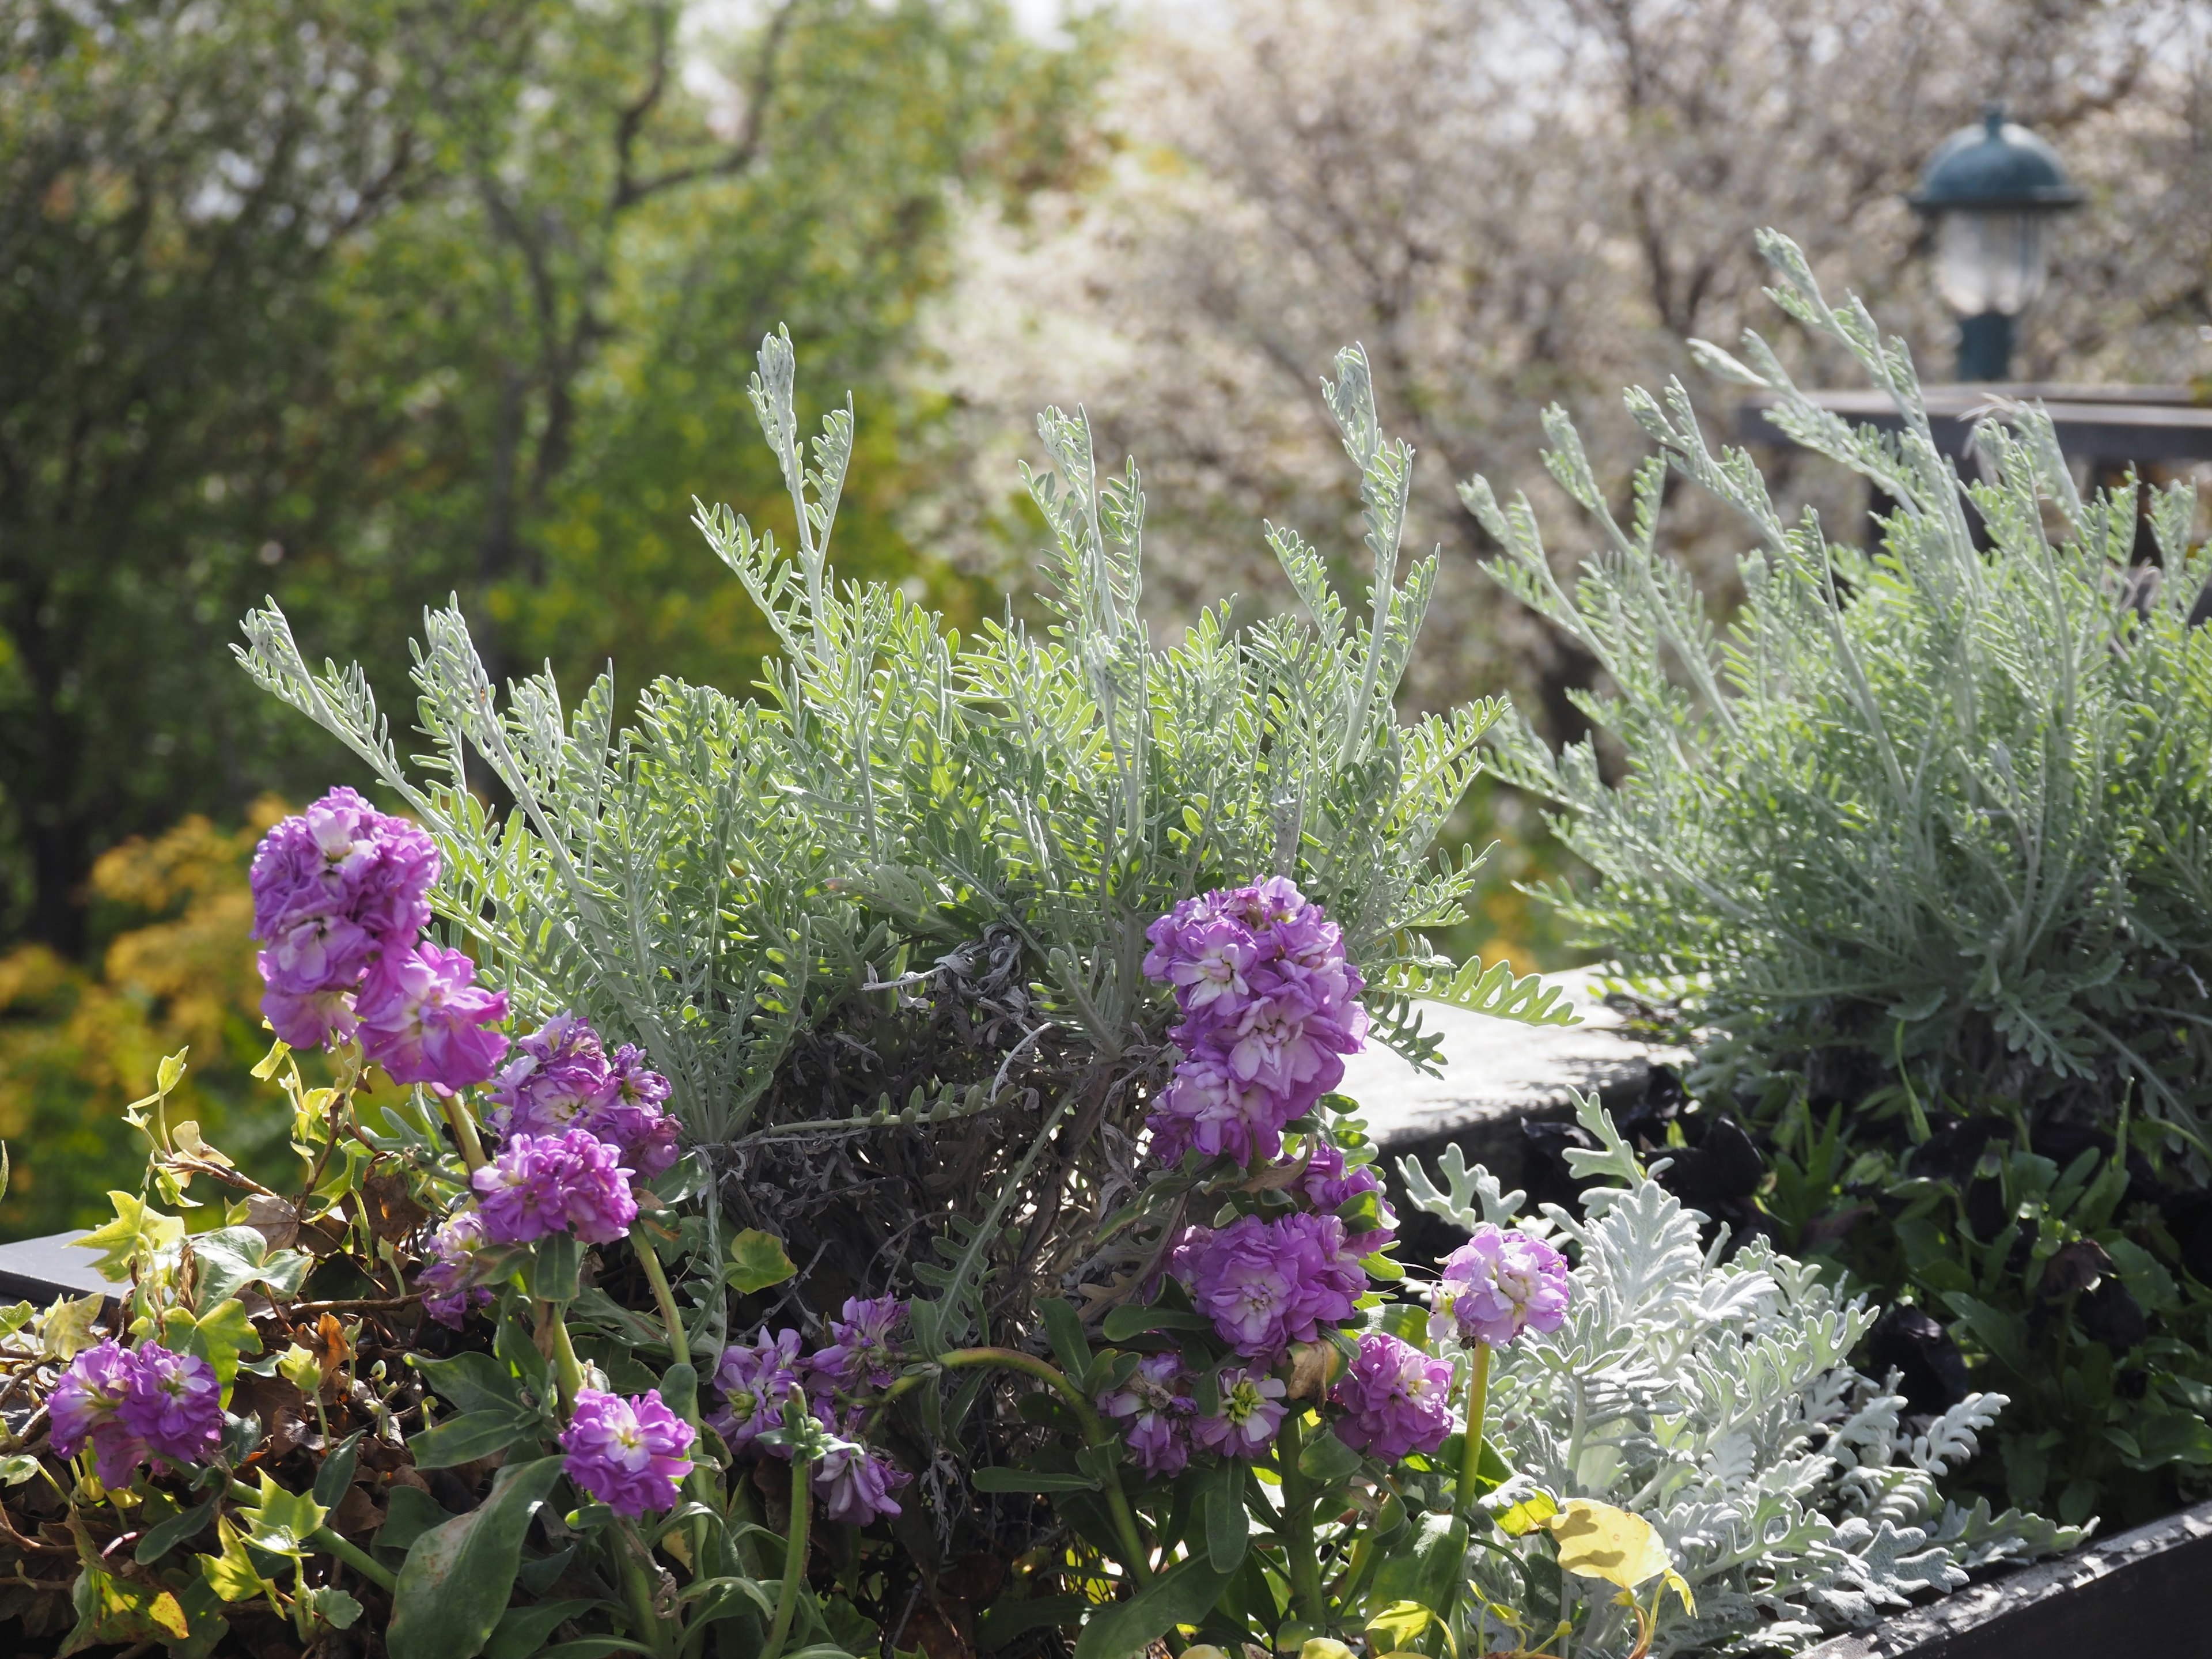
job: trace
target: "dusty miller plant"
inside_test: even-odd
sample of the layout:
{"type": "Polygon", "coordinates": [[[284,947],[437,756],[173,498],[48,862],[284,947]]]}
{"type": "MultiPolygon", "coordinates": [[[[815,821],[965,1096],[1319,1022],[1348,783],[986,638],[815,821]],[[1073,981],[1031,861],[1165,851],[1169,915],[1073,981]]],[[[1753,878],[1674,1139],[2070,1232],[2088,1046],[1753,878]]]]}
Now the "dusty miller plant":
{"type": "Polygon", "coordinates": [[[1636,472],[1628,522],[1616,520],[1562,410],[1547,413],[1548,469],[1603,533],[1570,592],[1555,580],[1526,499],[1503,505],[1480,477],[1462,487],[1468,505],[1505,551],[1492,574],[1596,658],[1611,685],[1582,706],[1628,757],[1619,787],[1606,784],[1589,743],[1552,757],[1524,724],[1507,732],[1501,775],[1564,807],[1560,829],[1603,884],[1561,902],[1585,935],[1637,972],[1705,976],[1692,998],[1725,1039],[1711,1057],[1723,1081],[1826,1056],[1835,1076],[1900,1073],[1916,1094],[2018,1099],[2062,1115],[2107,1117],[2129,1089],[2202,1170],[2212,1024],[2202,1009],[2212,953],[2212,845],[2203,830],[2212,647],[2185,619],[2212,561],[2186,544],[2194,499],[2178,486],[2148,503],[2164,573],[2132,571],[2138,488],[2079,495],[2040,406],[1994,404],[1966,477],[1936,447],[1909,355],[1856,301],[1832,307],[1793,242],[1768,232],[1759,244],[1781,278],[1771,297],[1809,331],[1840,343],[1896,404],[1900,430],[1853,424],[1812,402],[1756,334],[1745,337],[1746,362],[1701,343],[1706,366],[1774,396],[1770,418],[1794,440],[1859,473],[1893,503],[1872,550],[1832,544],[1814,514],[1785,523],[1747,451],[1710,449],[1683,387],[1627,394],[1629,410],[1660,447],[1636,472]],[[1717,631],[1688,575],[1656,549],[1661,489],[1670,467],[1735,509],[1757,543],[1739,562],[1744,602],[1717,631]]]}
{"type": "Polygon", "coordinates": [[[674,1107],[722,1172],[721,1196],[743,1221],[787,1234],[816,1295],[920,1280],[937,1293],[916,1306],[924,1345],[981,1337],[1061,1277],[1102,1272],[1091,1230],[1131,1182],[1136,1125],[1165,1067],[1168,1001],[1138,973],[1146,925],[1185,896],[1257,874],[1288,873],[1336,920],[1368,981],[1377,1036],[1419,1062],[1435,1054],[1412,1006],[1423,994],[1531,1021],[1571,1018],[1537,981],[1474,962],[1455,974],[1418,930],[1456,917],[1477,860],[1430,856],[1437,833],[1480,765],[1477,743],[1502,706],[1485,701],[1403,725],[1392,707],[1435,581],[1435,556],[1401,565],[1413,453],[1379,428],[1364,354],[1344,351],[1323,393],[1361,480],[1371,581],[1356,612],[1332,590],[1321,555],[1288,528],[1266,533],[1303,611],[1233,630],[1224,603],[1163,649],[1140,619],[1144,499],[1136,470],[1101,477],[1084,419],[1048,410],[1038,425],[1054,470],[1026,479],[1052,531],[1045,628],[1005,618],[963,640],[889,585],[840,584],[829,553],[853,442],[850,410],[833,410],[809,441],[793,408],[793,350],[781,334],[764,340],[750,395],[789,493],[798,532],[787,550],[727,507],[700,508],[699,528],[766,614],[781,646],[755,701],[663,678],[643,690],[634,723],[620,726],[611,674],[569,708],[549,672],[493,687],[456,605],[428,613],[413,673],[423,750],[408,763],[360,671],[310,667],[274,605],[247,617],[243,665],[263,685],[340,738],[437,837],[447,858],[439,910],[527,1015],[578,1008],[610,1037],[640,1041],[675,1083],[674,1107]],[[495,817],[470,786],[488,769],[515,805],[495,817]]]}
{"type": "MultiPolygon", "coordinates": [[[[1449,1148],[1435,1178],[1412,1158],[1399,1166],[1416,1204],[1455,1226],[1513,1225],[1577,1249],[1573,1297],[1562,1328],[1500,1352],[1492,1384],[1496,1440],[1516,1476],[1486,1502],[1498,1510],[1536,1495],[1606,1501],[1639,1514],[1656,1528],[1695,1598],[1697,1614],[1664,1627],[1655,1652],[1797,1650],[1838,1628],[1863,1627],[1915,1597],[1959,1588],[1975,1567],[2070,1548],[2084,1534],[2019,1511],[1947,1502],[1937,1480],[1972,1456],[2006,1397],[1975,1393],[1935,1417],[1908,1421],[1894,1376],[1878,1381],[1855,1370],[1849,1358],[1879,1311],[1759,1239],[1727,1255],[1727,1234],[1703,1246],[1699,1215],[1665,1190],[1634,1155],[1594,1096],[1577,1112],[1598,1149],[1570,1152],[1578,1174],[1607,1182],[1588,1192],[1581,1217],[1547,1204],[1540,1216],[1521,1214],[1524,1197],[1449,1148]]],[[[1476,1550],[1469,1565],[1493,1601],[1511,1607],[1528,1588],[1504,1553],[1476,1550]]]]}

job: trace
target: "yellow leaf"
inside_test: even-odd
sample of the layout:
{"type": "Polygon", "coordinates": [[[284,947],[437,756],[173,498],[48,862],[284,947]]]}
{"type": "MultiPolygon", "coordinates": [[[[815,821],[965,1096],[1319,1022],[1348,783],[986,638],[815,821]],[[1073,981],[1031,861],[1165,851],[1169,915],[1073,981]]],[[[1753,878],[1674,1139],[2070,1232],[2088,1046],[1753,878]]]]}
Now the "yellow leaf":
{"type": "Polygon", "coordinates": [[[197,1161],[218,1167],[234,1167],[227,1155],[204,1142],[197,1120],[182,1120],[173,1127],[173,1139],[181,1152],[197,1161]]]}
{"type": "Polygon", "coordinates": [[[94,1345],[93,1327],[100,1315],[105,1298],[95,1293],[75,1301],[58,1299],[42,1315],[38,1329],[45,1358],[65,1361],[94,1345]]]}
{"type": "Polygon", "coordinates": [[[103,1277],[116,1283],[130,1279],[133,1261],[143,1255],[156,1256],[181,1244],[185,1232],[184,1219],[151,1209],[139,1195],[112,1189],[109,1194],[115,1212],[113,1219],[75,1242],[76,1247],[103,1252],[94,1266],[103,1277]]]}
{"type": "MultiPolygon", "coordinates": [[[[1391,1649],[1405,1649],[1437,1619],[1433,1611],[1425,1605],[1410,1600],[1394,1602],[1368,1619],[1368,1629],[1387,1638],[1391,1649]]],[[[1382,1644],[1370,1643],[1372,1648],[1382,1644]]]]}
{"type": "Polygon", "coordinates": [[[1514,1504],[1499,1515],[1497,1522],[1500,1529],[1510,1536],[1518,1537],[1550,1522],[1559,1511],[1558,1501],[1547,1492],[1540,1489],[1528,1497],[1514,1504]]]}
{"type": "Polygon", "coordinates": [[[278,1371],[304,1395],[312,1396],[320,1389],[323,1379],[323,1367],[313,1352],[296,1343],[291,1344],[276,1362],[278,1371]]]}
{"type": "Polygon", "coordinates": [[[1547,1523],[1559,1545],[1559,1565],[1566,1571],[1611,1583],[1630,1591],[1657,1575],[1672,1571],[1673,1562],[1656,1530],[1640,1516],[1612,1506],[1576,1498],[1547,1523]]]}
{"type": "Polygon", "coordinates": [[[242,1537],[228,1516],[217,1516],[217,1525],[222,1552],[220,1556],[197,1556],[202,1576],[222,1601],[242,1602],[270,1591],[274,1606],[273,1585],[261,1576],[246,1549],[242,1537]]]}
{"type": "Polygon", "coordinates": [[[1677,1571],[1670,1568],[1663,1577],[1662,1589],[1674,1589],[1681,1602],[1686,1615],[1694,1616],[1696,1612],[1694,1599],[1686,1583],[1677,1571]]]}

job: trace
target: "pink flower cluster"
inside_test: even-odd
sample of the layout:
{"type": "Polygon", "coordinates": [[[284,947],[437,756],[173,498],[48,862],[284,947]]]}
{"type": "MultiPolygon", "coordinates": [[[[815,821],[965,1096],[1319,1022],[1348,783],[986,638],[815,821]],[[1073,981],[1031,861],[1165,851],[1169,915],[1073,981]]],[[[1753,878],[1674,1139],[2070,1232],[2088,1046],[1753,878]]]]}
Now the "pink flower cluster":
{"type": "MultiPolygon", "coordinates": [[[[906,1304],[894,1297],[847,1299],[841,1318],[829,1321],[832,1340],[803,1359],[797,1330],[759,1331],[751,1342],[726,1346],[711,1379],[721,1396],[720,1407],[708,1419],[733,1454],[755,1446],[763,1432],[781,1425],[792,1387],[803,1387],[811,1413],[837,1431],[833,1445],[816,1463],[810,1484],[830,1519],[857,1525],[901,1512],[895,1492],[912,1477],[865,1444],[862,1431],[872,1394],[888,1386],[896,1376],[900,1361],[892,1338],[907,1315],[906,1304]]],[[[787,1459],[788,1449],[770,1441],[757,1449],[787,1459]]]]}
{"type": "Polygon", "coordinates": [[[647,1178],[659,1176],[675,1163],[678,1154],[678,1127],[664,1108],[671,1091],[667,1079],[648,1069],[641,1049],[623,1044],[610,1060],[598,1034],[579,1014],[561,1014],[516,1044],[514,1054],[493,1081],[487,1125],[500,1135],[556,1136],[578,1128],[620,1148],[625,1162],[647,1178]]]}
{"type": "Polygon", "coordinates": [[[1570,1297],[1569,1269],[1565,1259],[1553,1247],[1517,1230],[1503,1230],[1487,1222],[1477,1227],[1468,1243],[1455,1249],[1443,1265],[1430,1331],[1437,1337],[1454,1324],[1462,1341],[1500,1347],[1510,1344],[1524,1330],[1554,1332],[1563,1323],[1570,1297]]]}
{"type": "Polygon", "coordinates": [[[474,986],[474,965],[465,954],[419,942],[431,916],[427,895],[440,870],[436,848],[424,832],[406,820],[377,812],[356,791],[341,787],[271,830],[258,847],[250,871],[259,970],[267,987],[260,1006],[279,1037],[295,1048],[309,1048],[360,1036],[365,1057],[398,1081],[451,1091],[489,1079],[507,1051],[507,1038],[489,1028],[507,1017],[505,996],[474,986]]]}
{"type": "Polygon", "coordinates": [[[1367,1288],[1367,1275],[1340,1218],[1295,1211],[1271,1219],[1247,1213],[1224,1229],[1189,1228],[1170,1254],[1168,1270],[1189,1290],[1195,1310],[1211,1320],[1221,1338],[1242,1355],[1273,1361],[1292,1344],[1315,1341],[1323,1327],[1349,1320],[1367,1288]]]}
{"type": "Polygon", "coordinates": [[[1368,1020],[1358,1000],[1364,981],[1345,956],[1341,932],[1285,877],[1253,885],[1215,891],[1181,903],[1150,927],[1144,973],[1172,987],[1183,1020],[1171,1032],[1184,1055],[1149,1120],[1152,1150],[1164,1162],[1176,1163],[1191,1150],[1247,1164],[1279,1155],[1283,1126],[1305,1113],[1343,1077],[1342,1056],[1362,1046],[1368,1020]]]}
{"type": "Polygon", "coordinates": [[[1412,1345],[1384,1333],[1369,1333],[1360,1337],[1358,1357],[1333,1389],[1330,1399],[1343,1410],[1334,1427],[1345,1443],[1386,1462],[1395,1462],[1413,1451],[1433,1454],[1453,1430],[1450,1398],[1453,1368],[1450,1362],[1431,1356],[1412,1345]]]}
{"type": "Polygon", "coordinates": [[[1256,1460],[1273,1443],[1285,1413],[1286,1384],[1257,1367],[1227,1366],[1216,1374],[1217,1408],[1210,1414],[1199,1413],[1192,1380],[1181,1353],[1171,1351],[1146,1355],[1121,1384],[1097,1396],[1101,1415],[1121,1423],[1124,1438],[1141,1474],[1147,1479],[1170,1479],[1186,1468],[1194,1447],[1225,1457],[1256,1460]]]}
{"type": "Polygon", "coordinates": [[[222,1422],[220,1385],[208,1361],[149,1343],[133,1352],[108,1339],[76,1356],[48,1398],[53,1448],[64,1456],[74,1456],[90,1443],[99,1479],[108,1486],[126,1486],[137,1466],[148,1461],[191,1462],[203,1459],[220,1444],[222,1422]]]}
{"type": "Polygon", "coordinates": [[[693,1468],[690,1455],[696,1432],[665,1404],[657,1389],[629,1398],[586,1387],[579,1389],[569,1424],[558,1438],[565,1455],[564,1471],[577,1486],[622,1515],[634,1517],[674,1505],[679,1482],[693,1468]]]}

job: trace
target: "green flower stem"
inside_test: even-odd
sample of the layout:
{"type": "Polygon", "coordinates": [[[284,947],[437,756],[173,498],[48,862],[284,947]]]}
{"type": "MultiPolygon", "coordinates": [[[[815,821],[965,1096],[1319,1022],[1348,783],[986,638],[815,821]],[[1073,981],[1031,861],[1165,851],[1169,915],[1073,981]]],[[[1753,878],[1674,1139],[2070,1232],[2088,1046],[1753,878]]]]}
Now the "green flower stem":
{"type": "Polygon", "coordinates": [[[441,1103],[445,1116],[454,1131],[466,1170],[471,1175],[488,1163],[472,1117],[461,1104],[458,1095],[447,1095],[441,1103]]]}
{"type": "Polygon", "coordinates": [[[793,1457],[792,1469],[791,1519],[787,1538],[784,1571],[773,1623],[758,1659],[779,1659],[794,1618],[798,1600],[803,1592],[811,1526],[811,1460],[793,1457]]]}
{"type": "Polygon", "coordinates": [[[1275,1447],[1283,1494],[1283,1542],[1294,1603],[1304,1619],[1318,1632],[1328,1629],[1328,1606],[1323,1589],[1313,1525],[1314,1498],[1311,1484],[1298,1468],[1303,1448],[1304,1408],[1285,1415],[1275,1447]]]}
{"type": "MultiPolygon", "coordinates": [[[[979,1366],[991,1366],[1017,1371],[1044,1382],[1061,1396],[1077,1414],[1088,1443],[1096,1448],[1113,1445],[1114,1437],[1082,1390],[1060,1370],[1045,1360],[1016,1350],[987,1347],[953,1351],[938,1357],[937,1363],[945,1370],[979,1366]]],[[[1140,1588],[1152,1581],[1149,1557],[1133,1513],[1116,1475],[1109,1469],[1104,1476],[1104,1496],[1131,1574],[1140,1588]]]]}
{"type": "Polygon", "coordinates": [[[623,1585],[638,1640],[648,1644],[658,1655],[670,1651],[667,1632],[671,1621],[659,1617],[654,1604],[653,1584],[649,1572],[650,1552],[627,1522],[617,1522],[623,1585]]]}
{"type": "Polygon", "coordinates": [[[1455,1516],[1463,1522],[1472,1521],[1481,1462],[1492,1350],[1487,1343],[1477,1343],[1474,1349],[1468,1391],[1467,1422],[1463,1442],[1462,1464],[1454,1508],[1455,1516]]]}
{"type": "MultiPolygon", "coordinates": [[[[672,1363],[688,1363],[690,1359],[688,1334],[665,1272],[641,1224],[632,1227],[629,1238],[648,1280],[671,1346],[672,1363]]],[[[694,1409],[692,1427],[698,1427],[694,1409]]]]}
{"type": "MultiPolygon", "coordinates": [[[[361,1548],[325,1527],[319,1528],[302,1541],[303,1547],[340,1560],[389,1593],[397,1591],[397,1576],[361,1548]]],[[[234,1480],[229,1483],[229,1496],[240,1503],[258,1507],[263,1496],[258,1490],[234,1480]]]]}
{"type": "Polygon", "coordinates": [[[573,1410],[584,1381],[581,1366],[565,1322],[562,1304],[548,1303],[541,1304],[541,1328],[550,1321],[551,1358],[555,1370],[559,1402],[564,1413],[573,1410]]]}

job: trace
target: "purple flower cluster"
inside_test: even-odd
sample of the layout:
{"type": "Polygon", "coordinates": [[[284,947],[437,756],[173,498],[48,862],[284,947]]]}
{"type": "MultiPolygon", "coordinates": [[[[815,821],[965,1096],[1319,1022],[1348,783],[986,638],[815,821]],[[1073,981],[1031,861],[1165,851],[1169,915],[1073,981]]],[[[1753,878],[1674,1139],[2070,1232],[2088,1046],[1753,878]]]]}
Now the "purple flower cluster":
{"type": "Polygon", "coordinates": [[[559,1135],[571,1129],[582,1129],[620,1149],[624,1162],[647,1179],[659,1175],[675,1163],[678,1154],[678,1123],[663,1109],[671,1091],[667,1079],[648,1068],[639,1048],[623,1044],[610,1060],[595,1030],[574,1012],[561,1014],[516,1044],[514,1056],[495,1079],[487,1126],[500,1135],[559,1135]]]}
{"type": "Polygon", "coordinates": [[[495,1243],[525,1243],[563,1231],[588,1243],[606,1243],[624,1236],[639,1210],[629,1182],[634,1171],[622,1164],[620,1149],[579,1128],[555,1135],[514,1134],[491,1164],[478,1169],[472,1176],[483,1237],[495,1243]]]}
{"type": "Polygon", "coordinates": [[[474,1207],[458,1209],[432,1237],[432,1248],[436,1259],[419,1272],[417,1281],[424,1311],[430,1318],[455,1330],[461,1329],[471,1308],[489,1304],[492,1294],[488,1285],[469,1284],[473,1253],[487,1242],[483,1217],[474,1207]]]}
{"type": "Polygon", "coordinates": [[[1453,1430],[1449,1401],[1453,1365],[1388,1334],[1370,1333],[1360,1337],[1358,1357],[1332,1391],[1331,1399],[1344,1411],[1334,1426],[1344,1443],[1389,1463],[1415,1451],[1433,1454],[1453,1430]]]}
{"type": "Polygon", "coordinates": [[[1304,1114],[1343,1077],[1342,1055],[1358,1050],[1364,1040],[1367,1018],[1358,1000],[1364,981],[1345,956],[1341,933],[1286,877],[1215,892],[1181,903],[1150,927],[1144,973],[1171,986],[1184,1018],[1171,1032],[1184,1055],[1149,1120],[1153,1152],[1170,1164],[1193,1150],[1247,1163],[1279,1155],[1283,1126],[1304,1114]]]}
{"type": "Polygon", "coordinates": [[[1098,1395],[1097,1407],[1104,1416],[1124,1423],[1123,1436],[1141,1473],[1148,1479],[1171,1478],[1183,1470],[1188,1461],[1195,1402],[1181,1354],[1171,1352],[1146,1355],[1119,1389],[1098,1395]]]}
{"type": "Polygon", "coordinates": [[[633,1517],[670,1507],[676,1502],[678,1483],[690,1470],[695,1431],[665,1404],[657,1389],[629,1398],[586,1387],[579,1390],[569,1425],[558,1437],[565,1455],[564,1471],[577,1486],[622,1515],[633,1517]]]}
{"type": "Polygon", "coordinates": [[[1221,1230],[1188,1229],[1170,1258],[1169,1270],[1188,1287],[1197,1310],[1210,1319],[1222,1339],[1245,1357],[1273,1360],[1291,1344],[1315,1341],[1322,1327],[1349,1319],[1367,1287],[1367,1276],[1339,1218],[1297,1211],[1269,1220],[1248,1213],[1221,1230]]]}
{"type": "Polygon", "coordinates": [[[1363,1258],[1389,1249],[1395,1241],[1396,1218],[1382,1194],[1382,1185],[1370,1168],[1361,1166],[1348,1169],[1342,1150],[1317,1136],[1306,1155],[1305,1171],[1297,1188],[1320,1212],[1336,1213],[1370,1192],[1376,1195],[1377,1224],[1372,1228],[1351,1236],[1347,1247],[1353,1254],[1363,1258]]]}
{"type": "MultiPolygon", "coordinates": [[[[708,1419],[733,1454],[757,1444],[763,1431],[781,1426],[792,1387],[803,1386],[810,1413],[833,1428],[833,1443],[815,1465],[810,1484],[830,1519],[857,1525],[901,1512],[895,1493],[912,1477],[863,1443],[863,1428],[871,1394],[889,1385],[897,1375],[899,1359],[891,1340],[908,1313],[905,1302],[891,1297],[847,1299],[841,1318],[829,1321],[832,1341],[802,1359],[799,1333],[788,1328],[771,1334],[763,1328],[750,1342],[726,1347],[711,1379],[721,1401],[708,1419]]],[[[771,1441],[757,1449],[787,1459],[790,1451],[771,1441]]]]}
{"type": "Polygon", "coordinates": [[[1462,1341],[1498,1347],[1509,1345],[1526,1328],[1546,1334],[1558,1329],[1563,1322],[1570,1297],[1569,1265],[1557,1249],[1516,1230],[1507,1231],[1486,1223],[1477,1227],[1468,1243],[1454,1251],[1443,1266],[1430,1331],[1437,1337],[1454,1324],[1462,1341]]]}
{"type": "Polygon", "coordinates": [[[220,1443],[222,1421],[220,1384],[207,1360],[150,1343],[134,1352],[107,1340],[76,1355],[52,1390],[48,1401],[53,1449],[64,1456],[74,1456],[90,1443],[99,1479],[110,1487],[127,1485],[137,1466],[149,1460],[189,1462],[203,1458],[220,1443]]]}
{"type": "Polygon", "coordinates": [[[259,969],[266,987],[261,1008],[281,1040],[304,1049],[360,1036],[365,1056],[399,1082],[449,1090],[483,1081],[498,1066],[507,1042],[488,1027],[506,1018],[505,996],[474,987],[474,964],[464,955],[418,943],[431,917],[427,895],[439,872],[438,854],[428,835],[405,820],[377,812],[357,793],[342,787],[271,830],[258,847],[250,871],[259,969]]]}

